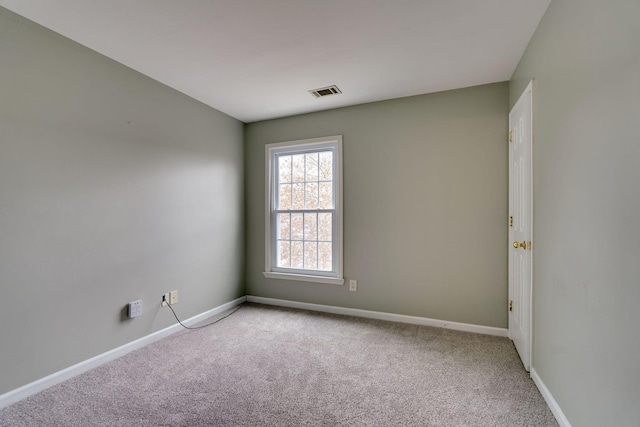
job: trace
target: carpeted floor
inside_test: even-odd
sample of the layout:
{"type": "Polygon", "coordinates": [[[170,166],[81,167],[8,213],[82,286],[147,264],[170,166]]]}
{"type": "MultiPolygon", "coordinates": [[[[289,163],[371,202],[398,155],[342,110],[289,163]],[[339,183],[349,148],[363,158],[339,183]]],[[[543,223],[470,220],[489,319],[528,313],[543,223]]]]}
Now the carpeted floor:
{"type": "Polygon", "coordinates": [[[251,304],[245,304],[240,310],[213,326],[196,331],[181,332],[0,410],[0,426],[335,426],[557,426],[555,419],[523,367],[509,339],[442,329],[251,304]]]}

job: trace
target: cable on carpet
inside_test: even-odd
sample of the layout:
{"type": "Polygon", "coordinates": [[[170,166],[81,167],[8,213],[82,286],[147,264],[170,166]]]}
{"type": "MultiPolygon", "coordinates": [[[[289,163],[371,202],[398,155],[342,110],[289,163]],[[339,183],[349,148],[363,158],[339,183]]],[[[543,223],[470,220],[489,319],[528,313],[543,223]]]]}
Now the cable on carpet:
{"type": "Polygon", "coordinates": [[[169,302],[165,300],[164,301],[171,310],[174,316],[180,325],[184,328],[190,330],[195,330],[204,328],[215,324],[225,319],[238,311],[242,306],[243,305],[241,305],[233,311],[230,313],[210,323],[203,325],[195,327],[190,327],[183,324],[178,317],[176,313],[169,302]]]}

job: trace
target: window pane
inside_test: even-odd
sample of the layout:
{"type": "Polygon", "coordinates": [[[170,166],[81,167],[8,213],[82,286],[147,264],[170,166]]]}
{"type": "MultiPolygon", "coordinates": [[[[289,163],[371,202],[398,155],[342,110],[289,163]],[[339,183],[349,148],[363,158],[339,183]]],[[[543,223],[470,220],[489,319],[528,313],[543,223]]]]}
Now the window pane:
{"type": "Polygon", "coordinates": [[[305,154],[306,158],[306,177],[305,179],[307,182],[318,181],[318,153],[305,154]]]}
{"type": "Polygon", "coordinates": [[[304,209],[305,189],[305,183],[301,183],[297,184],[292,184],[292,198],[291,209],[300,210],[304,209]]]}
{"type": "Polygon", "coordinates": [[[298,242],[294,241],[295,242],[291,242],[291,268],[296,268],[301,269],[304,267],[303,262],[303,242],[299,241],[298,242]]]}
{"type": "Polygon", "coordinates": [[[305,174],[305,154],[295,155],[291,156],[292,158],[292,182],[304,182],[305,174]]]}
{"type": "Polygon", "coordinates": [[[277,267],[290,267],[290,241],[279,241],[278,248],[278,254],[277,267]]]}
{"type": "Polygon", "coordinates": [[[304,241],[314,240],[313,241],[317,240],[317,213],[304,213],[304,241]]]}
{"type": "Polygon", "coordinates": [[[305,183],[305,209],[318,209],[318,185],[317,181],[312,183],[305,183]]]}
{"type": "Polygon", "coordinates": [[[279,186],[278,199],[277,209],[282,210],[286,210],[291,209],[291,184],[283,184],[279,186]]]}
{"type": "Polygon", "coordinates": [[[332,271],[332,244],[328,242],[319,242],[318,245],[318,270],[328,271],[332,271]]]}
{"type": "Polygon", "coordinates": [[[333,182],[320,182],[319,185],[319,209],[333,209],[333,182]]]}
{"type": "Polygon", "coordinates": [[[332,242],[332,213],[318,213],[318,240],[332,242]]]}
{"type": "Polygon", "coordinates": [[[317,269],[317,244],[314,240],[314,242],[304,242],[304,269],[313,269],[313,270],[317,269]]]}
{"type": "Polygon", "coordinates": [[[291,240],[303,240],[303,213],[295,213],[291,215],[291,240]]]}
{"type": "Polygon", "coordinates": [[[279,183],[291,183],[291,156],[280,156],[279,159],[278,169],[279,175],[279,183]]]}
{"type": "Polygon", "coordinates": [[[329,151],[319,153],[319,180],[333,180],[333,152],[329,151]]]}
{"type": "Polygon", "coordinates": [[[277,219],[278,231],[277,235],[278,239],[285,240],[290,240],[290,214],[278,214],[277,219]]]}

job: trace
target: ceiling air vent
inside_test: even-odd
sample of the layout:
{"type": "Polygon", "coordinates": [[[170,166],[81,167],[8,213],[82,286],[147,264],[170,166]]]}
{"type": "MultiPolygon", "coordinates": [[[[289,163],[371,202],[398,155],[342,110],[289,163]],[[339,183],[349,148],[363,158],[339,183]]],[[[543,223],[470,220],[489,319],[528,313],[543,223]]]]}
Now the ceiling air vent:
{"type": "Polygon", "coordinates": [[[343,93],[338,89],[338,87],[334,85],[326,87],[312,90],[309,91],[313,96],[317,98],[332,95],[343,93]]]}

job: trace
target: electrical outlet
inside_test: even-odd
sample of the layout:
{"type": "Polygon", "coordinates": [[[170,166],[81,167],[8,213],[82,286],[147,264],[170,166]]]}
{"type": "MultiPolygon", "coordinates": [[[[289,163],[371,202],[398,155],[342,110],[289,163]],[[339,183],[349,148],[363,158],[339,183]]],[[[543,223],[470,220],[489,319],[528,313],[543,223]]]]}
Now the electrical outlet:
{"type": "Polygon", "coordinates": [[[163,307],[168,305],[168,304],[172,305],[177,304],[178,300],[178,292],[179,291],[175,290],[164,294],[162,300],[162,304],[161,304],[163,307]]]}
{"type": "Polygon", "coordinates": [[[142,301],[140,300],[137,300],[129,302],[128,307],[128,317],[130,318],[134,318],[140,316],[142,313],[142,301]]]}
{"type": "Polygon", "coordinates": [[[349,290],[354,292],[357,291],[357,281],[355,280],[350,280],[349,285],[349,290]]]}

